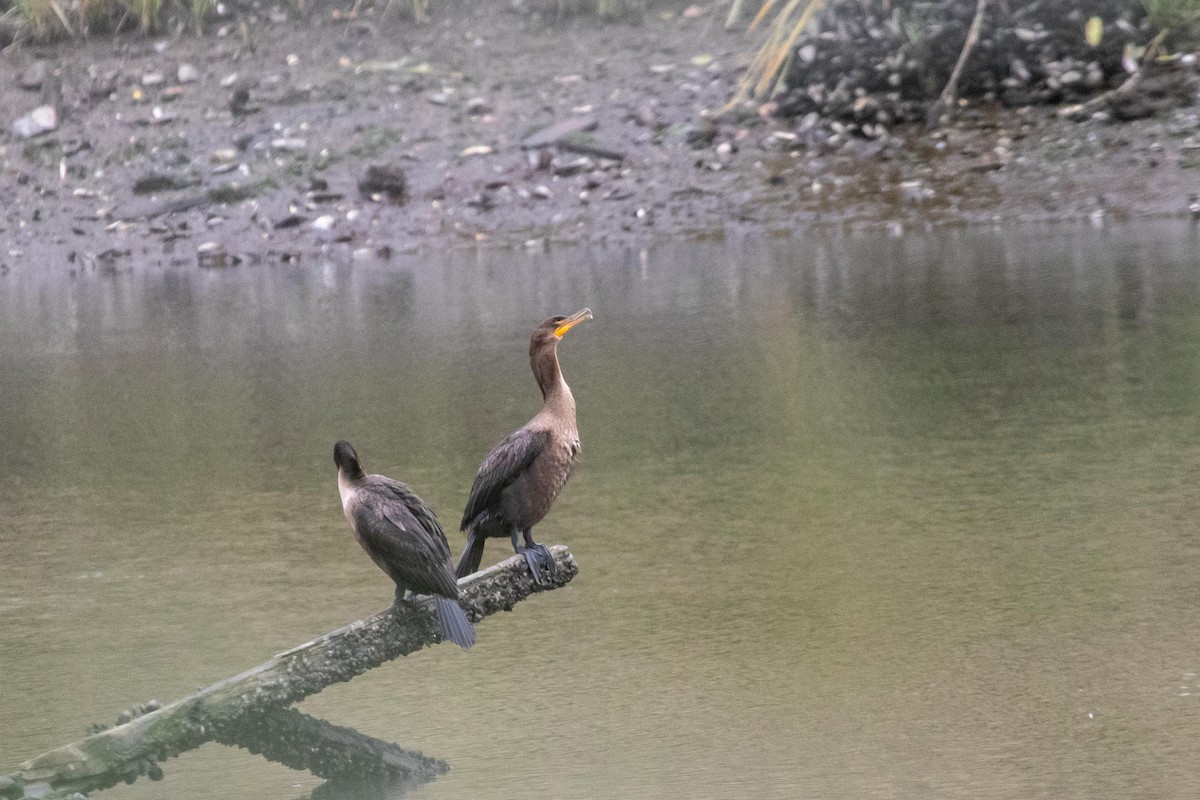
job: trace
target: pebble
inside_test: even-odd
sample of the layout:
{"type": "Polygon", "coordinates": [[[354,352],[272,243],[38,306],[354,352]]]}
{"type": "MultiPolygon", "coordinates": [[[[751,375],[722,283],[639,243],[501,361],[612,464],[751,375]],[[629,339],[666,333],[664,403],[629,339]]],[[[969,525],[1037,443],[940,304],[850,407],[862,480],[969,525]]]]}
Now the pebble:
{"type": "Polygon", "coordinates": [[[560,161],[556,159],[553,165],[555,174],[561,177],[569,176],[580,172],[589,170],[594,167],[594,162],[589,158],[585,156],[560,161]]]}
{"type": "Polygon", "coordinates": [[[272,149],[291,152],[306,150],[307,142],[304,138],[285,137],[272,140],[271,145],[272,149]]]}
{"type": "Polygon", "coordinates": [[[492,108],[485,98],[481,97],[474,97],[467,101],[465,105],[465,109],[468,114],[477,116],[486,114],[491,112],[492,108]]]}
{"type": "Polygon", "coordinates": [[[28,139],[57,129],[58,125],[58,113],[54,106],[45,105],[34,109],[28,113],[14,120],[11,126],[12,132],[19,137],[28,139]]]}
{"type": "Polygon", "coordinates": [[[239,74],[235,72],[227,75],[220,81],[220,86],[223,88],[231,88],[239,79],[239,74]]]}
{"type": "Polygon", "coordinates": [[[20,88],[28,90],[39,90],[50,72],[48,63],[43,60],[37,60],[24,70],[18,78],[17,83],[20,88]]]}
{"type": "Polygon", "coordinates": [[[177,71],[177,81],[182,84],[192,83],[198,80],[200,76],[199,70],[193,65],[187,63],[179,64],[177,71]]]}
{"type": "Polygon", "coordinates": [[[165,76],[161,73],[153,72],[155,73],[146,73],[142,76],[141,85],[148,87],[157,86],[165,83],[165,76]]]}
{"type": "Polygon", "coordinates": [[[312,229],[318,231],[327,231],[332,229],[336,222],[336,218],[332,215],[322,215],[314,220],[311,224],[312,229]]]}
{"type": "Polygon", "coordinates": [[[203,242],[196,249],[198,265],[203,268],[220,268],[226,266],[228,262],[228,254],[224,247],[220,242],[214,241],[203,242]]]}

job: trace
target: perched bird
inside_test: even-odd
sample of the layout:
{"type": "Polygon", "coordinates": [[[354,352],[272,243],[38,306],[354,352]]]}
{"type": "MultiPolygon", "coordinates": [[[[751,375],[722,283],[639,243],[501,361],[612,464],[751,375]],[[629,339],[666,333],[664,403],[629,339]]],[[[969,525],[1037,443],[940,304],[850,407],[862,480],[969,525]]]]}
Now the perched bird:
{"type": "Polygon", "coordinates": [[[557,344],[564,334],[584,320],[592,319],[591,311],[585,308],[568,317],[556,316],[541,323],[532,334],[529,351],[531,367],[544,399],[543,408],[527,423],[504,439],[489,453],[480,466],[465,509],[460,529],[467,532],[467,544],[458,564],[457,575],[462,577],[478,570],[486,538],[510,537],[515,552],[524,556],[535,581],[541,583],[541,569],[552,575],[556,566],[547,547],[533,541],[532,528],[544,518],[570,475],[580,448],[574,397],[562,375],[557,356],[557,344]],[[524,537],[524,547],[518,541],[518,533],[524,537]]]}
{"type": "Polygon", "coordinates": [[[405,484],[381,475],[364,473],[356,451],[347,441],[338,441],[334,447],[334,461],[338,468],[338,486],[344,513],[356,539],[370,557],[396,584],[395,602],[403,601],[406,591],[433,596],[442,637],[468,649],[475,641],[474,628],[457,602],[459,594],[450,559],[450,551],[445,534],[433,511],[405,484]]]}

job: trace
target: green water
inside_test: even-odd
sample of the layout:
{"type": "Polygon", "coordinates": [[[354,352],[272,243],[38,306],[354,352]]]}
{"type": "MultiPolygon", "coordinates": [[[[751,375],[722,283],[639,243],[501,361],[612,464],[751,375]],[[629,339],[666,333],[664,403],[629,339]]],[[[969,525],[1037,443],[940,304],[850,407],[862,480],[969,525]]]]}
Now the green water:
{"type": "MultiPolygon", "coordinates": [[[[567,335],[559,354],[578,401],[583,460],[537,538],[571,546],[582,572],[569,587],[482,622],[473,651],[437,646],[309,698],[301,710],[450,761],[452,773],[412,793],[419,798],[1189,798],[1200,790],[1200,235],[1181,223],[1105,230],[1054,227],[905,236],[815,234],[794,239],[553,253],[455,252],[434,259],[265,265],[216,271],[138,266],[112,274],[21,265],[0,282],[0,773],[145,699],[171,700],[388,604],[392,588],[350,538],[338,504],[330,446],[339,437],[354,442],[369,469],[407,480],[441,515],[457,553],[463,538],[454,530],[479,460],[497,440],[531,416],[540,401],[526,362],[527,335],[541,318],[590,305],[596,318],[567,335]]],[[[165,781],[117,787],[103,797],[293,800],[320,781],[212,744],[164,764],[165,781]]],[[[491,542],[484,561],[505,556],[505,542],[491,542]]]]}

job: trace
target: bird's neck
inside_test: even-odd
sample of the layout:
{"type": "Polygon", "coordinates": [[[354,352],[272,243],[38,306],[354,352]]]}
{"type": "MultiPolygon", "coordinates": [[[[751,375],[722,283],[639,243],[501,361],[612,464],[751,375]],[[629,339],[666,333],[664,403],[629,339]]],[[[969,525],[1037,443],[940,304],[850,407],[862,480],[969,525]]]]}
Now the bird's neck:
{"type": "Polygon", "coordinates": [[[543,396],[545,408],[560,414],[568,414],[573,417],[575,412],[575,402],[570,389],[563,377],[559,364],[555,347],[545,347],[534,353],[531,358],[531,367],[543,396]]]}
{"type": "Polygon", "coordinates": [[[360,468],[353,470],[349,470],[345,468],[338,469],[338,482],[339,494],[343,505],[343,509],[347,510],[355,491],[365,475],[360,468]]]}

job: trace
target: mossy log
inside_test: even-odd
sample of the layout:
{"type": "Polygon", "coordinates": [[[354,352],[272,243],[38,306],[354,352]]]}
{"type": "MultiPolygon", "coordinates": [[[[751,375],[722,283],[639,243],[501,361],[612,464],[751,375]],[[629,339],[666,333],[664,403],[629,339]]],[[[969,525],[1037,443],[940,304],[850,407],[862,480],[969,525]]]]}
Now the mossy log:
{"type": "MultiPolygon", "coordinates": [[[[47,784],[56,792],[85,792],[109,787],[157,769],[156,763],[213,740],[264,751],[262,737],[255,735],[255,718],[280,721],[280,710],[332,684],[348,680],[372,668],[440,641],[433,602],[427,598],[414,603],[388,608],[284,652],[261,665],[124,723],[55,749],[21,764],[14,776],[29,784],[47,784]]],[[[508,611],[535,592],[563,587],[579,570],[569,550],[562,545],[550,547],[557,568],[555,575],[535,584],[524,559],[516,556],[460,580],[460,605],[474,622],[499,611],[508,611]]],[[[322,721],[306,718],[306,735],[320,737],[322,721]]],[[[315,771],[313,759],[290,764],[315,771]]],[[[332,740],[345,748],[350,740],[338,734],[332,740]]],[[[411,761],[399,761],[420,772],[411,761]]],[[[348,731],[329,725],[331,731],[348,731]]]]}

